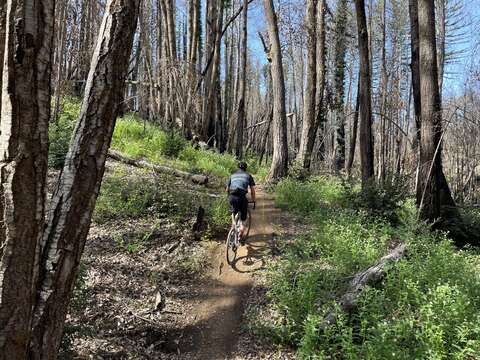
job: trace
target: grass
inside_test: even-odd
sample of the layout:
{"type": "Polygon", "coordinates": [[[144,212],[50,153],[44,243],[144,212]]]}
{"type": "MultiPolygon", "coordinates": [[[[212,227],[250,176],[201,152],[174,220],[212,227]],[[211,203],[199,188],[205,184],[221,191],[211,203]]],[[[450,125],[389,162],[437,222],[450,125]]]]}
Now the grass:
{"type": "Polygon", "coordinates": [[[180,186],[175,185],[176,178],[170,175],[156,174],[146,170],[131,168],[122,164],[117,166],[110,171],[106,172],[97,202],[94,214],[94,221],[99,225],[113,220],[134,219],[145,217],[155,219],[167,217],[176,221],[182,221],[193,218],[196,214],[199,205],[207,206],[212,202],[211,198],[199,191],[194,195],[187,191],[188,186],[184,185],[180,186]]]}
{"type": "Polygon", "coordinates": [[[61,109],[62,109],[56,122],[51,122],[49,130],[49,152],[48,163],[49,167],[56,169],[62,169],[64,162],[66,153],[67,153],[71,138],[81,105],[80,101],[74,98],[67,97],[62,99],[61,104],[61,109]]]}
{"type": "MultiPolygon", "coordinates": [[[[218,177],[225,178],[237,169],[237,161],[235,157],[229,154],[221,154],[212,150],[198,149],[194,148],[178,133],[174,131],[166,132],[155,125],[144,122],[135,116],[130,114],[117,121],[112,141],[112,148],[134,158],[145,158],[152,162],[171,166],[194,173],[201,173],[218,177]]],[[[266,175],[266,169],[257,167],[257,159],[253,156],[248,156],[246,160],[249,165],[249,170],[254,174],[258,174],[262,180],[266,175]]]]}
{"type": "MultiPolygon", "coordinates": [[[[134,114],[128,114],[117,120],[111,144],[112,148],[134,158],[144,158],[151,162],[170,166],[194,173],[201,173],[223,179],[229,176],[237,167],[238,162],[235,157],[229,154],[221,154],[213,150],[197,149],[191,146],[178,131],[174,130],[165,131],[155,124],[145,121],[134,114]]],[[[69,97],[62,99],[61,111],[58,122],[51,125],[49,133],[50,143],[49,167],[60,169],[63,165],[78,114],[80,110],[81,103],[79,99],[69,97]]],[[[257,165],[258,159],[253,155],[247,155],[245,159],[249,165],[249,171],[256,175],[257,180],[261,181],[266,177],[268,169],[257,165]]]]}
{"type": "MultiPolygon", "coordinates": [[[[472,250],[457,250],[445,234],[430,232],[427,225],[417,222],[414,204],[408,199],[385,202],[383,206],[388,208],[383,214],[376,198],[372,203],[354,187],[340,183],[332,178],[324,177],[309,180],[304,182],[290,179],[281,182],[275,189],[277,205],[302,216],[310,221],[314,230],[283,249],[284,256],[271,265],[268,271],[268,297],[272,314],[268,323],[253,319],[253,327],[256,332],[283,346],[294,346],[300,359],[472,359],[480,357],[480,277],[478,272],[480,261],[479,253],[472,250]],[[407,242],[408,256],[388,269],[386,276],[378,286],[368,288],[360,297],[360,306],[352,316],[341,312],[336,301],[345,290],[352,275],[370,265],[387,252],[392,242],[407,242]],[[326,312],[332,306],[336,309],[338,322],[324,331],[319,330],[326,312]]],[[[396,189],[371,190],[391,199],[396,189]]]]}

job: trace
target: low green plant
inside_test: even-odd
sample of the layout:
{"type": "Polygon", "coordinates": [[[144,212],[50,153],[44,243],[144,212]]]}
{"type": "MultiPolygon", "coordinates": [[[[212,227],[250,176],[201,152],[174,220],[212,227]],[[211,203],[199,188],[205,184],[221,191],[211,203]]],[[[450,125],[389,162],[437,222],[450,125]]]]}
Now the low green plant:
{"type": "Polygon", "coordinates": [[[140,252],[145,249],[145,240],[144,238],[138,239],[137,238],[127,239],[122,236],[118,236],[115,240],[117,244],[121,249],[130,254],[135,254],[140,252]]]}
{"type": "Polygon", "coordinates": [[[158,185],[164,180],[157,180],[149,172],[138,170],[130,174],[125,167],[120,167],[111,172],[107,173],[103,182],[99,196],[96,205],[94,216],[94,220],[98,223],[103,223],[114,219],[139,218],[145,216],[150,216],[156,218],[168,216],[182,216],[191,211],[190,207],[193,199],[179,192],[168,190],[166,187],[158,185]]]}
{"type": "Polygon", "coordinates": [[[382,184],[372,183],[360,190],[356,184],[346,184],[346,198],[351,208],[364,211],[373,217],[379,217],[393,223],[398,223],[398,212],[404,202],[407,200],[409,193],[406,182],[400,178],[388,178],[382,184]]]}
{"type": "Polygon", "coordinates": [[[56,169],[60,169],[63,167],[68,150],[71,138],[80,109],[81,103],[79,99],[68,97],[62,99],[60,107],[61,111],[56,121],[52,121],[49,127],[49,148],[48,167],[56,169]]]}
{"type": "Polygon", "coordinates": [[[207,211],[209,218],[209,222],[215,227],[219,229],[227,229],[230,225],[231,221],[230,210],[230,206],[228,200],[226,196],[215,199],[212,203],[211,203],[207,211]]]}
{"type": "MultiPolygon", "coordinates": [[[[298,348],[299,358],[306,359],[480,359],[480,276],[478,272],[480,257],[477,251],[466,249],[459,251],[444,234],[432,232],[429,226],[417,221],[414,200],[400,198],[383,206],[389,207],[387,214],[395,213],[396,221],[385,215],[380,205],[375,212],[366,206],[361,196],[352,202],[352,193],[361,191],[341,184],[329,184],[336,180],[304,181],[289,179],[280,183],[276,189],[277,199],[282,207],[307,216],[314,229],[284,249],[284,256],[272,264],[268,270],[269,288],[268,297],[275,314],[268,324],[262,324],[260,333],[278,343],[298,348]],[[390,245],[399,241],[407,242],[408,256],[387,267],[386,275],[380,284],[361,293],[356,311],[352,314],[344,314],[337,303],[353,275],[369,266],[387,252],[390,245]],[[325,327],[324,317],[333,308],[336,315],[336,324],[325,327]]],[[[390,190],[380,194],[385,197],[390,190]]]]}
{"type": "Polygon", "coordinates": [[[322,205],[327,204],[333,206],[339,205],[345,198],[345,194],[344,187],[337,181],[330,177],[314,177],[304,181],[298,179],[288,178],[280,182],[275,188],[275,199],[276,205],[283,209],[287,209],[302,215],[308,215],[313,213],[322,205]]]}

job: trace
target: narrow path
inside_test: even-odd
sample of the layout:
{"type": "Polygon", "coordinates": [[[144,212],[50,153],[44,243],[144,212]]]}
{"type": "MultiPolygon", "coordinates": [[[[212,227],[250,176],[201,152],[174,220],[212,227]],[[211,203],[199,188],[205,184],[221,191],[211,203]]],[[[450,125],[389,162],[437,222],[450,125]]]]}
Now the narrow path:
{"type": "Polygon", "coordinates": [[[193,342],[189,344],[190,349],[183,349],[180,343],[180,351],[189,353],[190,359],[209,360],[223,360],[232,358],[231,351],[235,347],[242,322],[242,317],[244,309],[244,302],[252,285],[252,274],[265,265],[265,258],[274,248],[273,226],[278,210],[274,208],[273,199],[262,191],[258,191],[256,210],[252,210],[252,222],[250,234],[245,246],[239,249],[235,263],[231,266],[227,264],[224,243],[220,244],[212,251],[212,272],[210,278],[206,283],[202,292],[203,298],[198,307],[196,325],[191,329],[193,342]]]}

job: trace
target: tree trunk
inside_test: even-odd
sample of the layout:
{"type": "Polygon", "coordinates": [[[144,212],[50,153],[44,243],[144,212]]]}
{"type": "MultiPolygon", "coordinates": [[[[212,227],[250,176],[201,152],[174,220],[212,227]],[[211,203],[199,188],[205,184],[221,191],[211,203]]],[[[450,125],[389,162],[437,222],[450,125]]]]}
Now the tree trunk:
{"type": "Polygon", "coordinates": [[[421,104],[420,85],[419,38],[418,9],[418,0],[409,0],[409,10],[411,34],[411,61],[412,83],[413,101],[414,99],[415,135],[413,144],[414,150],[419,145],[421,133],[420,130],[421,104]]]}
{"type": "MultiPolygon", "coordinates": [[[[322,136],[325,136],[324,130],[325,130],[326,113],[325,98],[326,68],[326,61],[327,55],[326,44],[326,25],[325,16],[327,11],[326,0],[319,0],[318,4],[319,6],[318,13],[317,42],[317,77],[316,108],[316,114],[315,129],[313,129],[313,135],[310,142],[307,145],[307,151],[310,155],[310,159],[314,148],[315,139],[317,136],[318,129],[320,128],[322,136]]],[[[322,161],[324,158],[324,147],[323,145],[324,141],[321,141],[319,152],[322,161]]]]}
{"type": "Polygon", "coordinates": [[[273,156],[270,171],[267,177],[267,181],[276,181],[287,175],[288,169],[288,155],[287,132],[287,125],[285,105],[285,89],[281,50],[277,20],[277,18],[272,0],[264,0],[264,7],[267,20],[270,43],[270,58],[272,62],[271,67],[272,76],[273,104],[273,156]]]}
{"type": "Polygon", "coordinates": [[[62,1],[59,5],[60,12],[59,27],[58,31],[59,33],[58,39],[60,48],[59,47],[57,62],[56,66],[55,83],[55,98],[53,114],[53,121],[57,122],[60,109],[60,104],[62,88],[63,74],[64,67],[63,66],[64,59],[66,47],[67,35],[67,5],[62,1]]]}
{"type": "Polygon", "coordinates": [[[337,3],[337,11],[335,25],[335,58],[334,79],[335,95],[333,107],[336,131],[335,161],[334,166],[335,170],[339,171],[345,167],[345,120],[344,97],[345,66],[346,44],[346,26],[348,13],[347,4],[347,0],[339,0],[337,3]]]}
{"type": "Polygon", "coordinates": [[[109,0],[97,42],[86,86],[84,99],[65,164],[53,194],[47,222],[42,242],[42,271],[40,275],[38,300],[34,311],[33,338],[31,346],[30,359],[54,359],[61,341],[64,323],[73,286],[88,232],[105,167],[105,162],[112,135],[117,114],[123,99],[125,81],[139,9],[139,0],[109,0]]]}
{"type": "Polygon", "coordinates": [[[248,4],[248,0],[243,0],[243,11],[242,34],[242,43],[241,62],[239,72],[239,96],[237,105],[236,124],[234,131],[235,131],[235,140],[234,151],[237,158],[241,159],[243,155],[243,131],[246,121],[246,110],[245,106],[246,94],[246,82],[247,60],[247,54],[248,50],[247,43],[247,38],[248,4]]]}
{"type": "MultiPolygon", "coordinates": [[[[3,0],[0,4],[0,86],[2,82],[3,67],[4,63],[4,55],[6,36],[7,13],[7,2],[3,0]]],[[[0,102],[0,113],[1,111],[1,100],[0,102]]],[[[0,88],[1,90],[1,85],[0,88]]]]}
{"type": "Polygon", "coordinates": [[[350,142],[349,155],[347,164],[346,169],[348,175],[352,174],[351,173],[351,170],[353,166],[355,155],[357,139],[358,126],[359,110],[359,98],[360,84],[358,81],[357,90],[357,96],[354,116],[353,119],[353,123],[352,130],[350,138],[350,142]]]}
{"type": "Polygon", "coordinates": [[[0,129],[1,158],[0,163],[1,183],[0,209],[2,223],[0,233],[0,359],[26,359],[31,331],[32,309],[35,296],[36,262],[44,220],[44,206],[46,198],[46,183],[48,138],[48,125],[50,117],[51,81],[51,66],[54,20],[54,0],[31,0],[15,1],[9,0],[7,4],[5,50],[2,89],[2,103],[0,129]]]}
{"type": "Polygon", "coordinates": [[[446,44],[447,8],[446,9],[448,0],[435,0],[437,13],[438,22],[437,20],[438,30],[438,37],[437,41],[438,45],[437,58],[438,73],[439,93],[440,100],[442,101],[443,86],[444,72],[446,49],[446,44]]]}
{"type": "Polygon", "coordinates": [[[378,169],[378,179],[380,183],[383,183],[385,179],[387,170],[387,166],[388,140],[389,132],[386,125],[387,107],[388,77],[387,67],[386,48],[386,14],[387,0],[383,0],[382,19],[382,44],[381,67],[381,90],[380,117],[381,115],[380,124],[380,129],[378,169]]]}
{"type": "Polygon", "coordinates": [[[362,188],[366,187],[374,175],[374,147],[372,133],[371,87],[368,36],[366,21],[364,0],[355,0],[355,5],[357,17],[357,24],[359,48],[360,57],[359,100],[360,130],[360,152],[362,180],[362,188]]]}
{"type": "Polygon", "coordinates": [[[441,222],[447,221],[460,217],[442,169],[442,125],[441,102],[439,91],[435,30],[435,19],[434,2],[430,0],[418,0],[418,15],[420,51],[420,90],[422,107],[421,112],[420,170],[419,183],[417,191],[417,203],[419,207],[420,217],[431,222],[441,220],[441,222]]]}
{"type": "MultiPolygon", "coordinates": [[[[314,134],[316,117],[315,111],[316,105],[317,79],[317,0],[308,0],[307,2],[305,26],[307,35],[307,84],[305,96],[304,113],[302,129],[299,150],[297,157],[297,161],[302,168],[309,169],[311,161],[311,150],[308,152],[307,146],[314,141],[315,133],[314,134]]],[[[319,47],[323,44],[318,44],[319,47]]]]}

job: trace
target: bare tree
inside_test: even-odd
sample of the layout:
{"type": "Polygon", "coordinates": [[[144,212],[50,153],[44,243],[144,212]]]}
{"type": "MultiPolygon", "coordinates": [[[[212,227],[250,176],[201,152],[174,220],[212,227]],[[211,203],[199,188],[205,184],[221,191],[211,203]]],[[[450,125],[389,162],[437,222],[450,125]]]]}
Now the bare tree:
{"type": "Polygon", "coordinates": [[[42,253],[38,300],[34,309],[33,336],[30,352],[30,359],[54,359],[62,338],[63,327],[73,284],[85,243],[104,171],[106,158],[118,112],[123,99],[125,81],[139,9],[139,0],[109,0],[100,31],[85,89],[85,96],[64,167],[52,196],[51,204],[41,246],[42,253]]]}
{"type": "Polygon", "coordinates": [[[344,97],[345,67],[346,45],[346,26],[348,13],[347,0],[338,0],[337,5],[337,10],[335,22],[335,54],[334,77],[334,88],[335,88],[333,108],[335,119],[336,135],[335,158],[334,168],[338,171],[345,167],[345,120],[344,97]]]}
{"type": "Polygon", "coordinates": [[[429,0],[418,0],[419,47],[421,109],[420,171],[419,184],[417,191],[417,203],[422,218],[432,222],[440,220],[449,221],[459,217],[456,207],[443,171],[442,162],[442,123],[441,102],[439,90],[435,28],[435,17],[434,2],[429,0]]]}
{"type": "Polygon", "coordinates": [[[277,18],[272,0],[264,0],[264,5],[267,21],[270,43],[270,47],[269,51],[270,55],[271,63],[273,102],[273,122],[272,126],[273,140],[273,154],[272,163],[269,174],[267,178],[268,181],[275,181],[287,175],[288,169],[287,125],[285,105],[285,90],[282,57],[278,27],[277,18]]]}
{"type": "MultiPolygon", "coordinates": [[[[317,0],[308,0],[306,10],[305,26],[307,35],[307,82],[304,103],[304,114],[299,151],[297,155],[297,161],[303,169],[309,169],[311,160],[311,148],[308,150],[309,142],[313,143],[315,135],[315,130],[316,115],[315,111],[316,107],[316,92],[321,90],[316,87],[317,84],[317,0]]],[[[323,44],[318,44],[319,47],[323,44]]]]}
{"type": "Polygon", "coordinates": [[[50,99],[51,61],[54,20],[54,2],[49,0],[37,1],[7,1],[5,52],[2,89],[1,130],[0,140],[1,152],[0,170],[2,174],[0,183],[1,187],[0,209],[2,224],[0,228],[0,359],[22,359],[26,357],[31,330],[32,309],[35,296],[35,263],[43,225],[47,163],[48,124],[50,116],[50,99]]]}
{"type": "Polygon", "coordinates": [[[247,53],[248,53],[247,40],[248,33],[247,32],[248,10],[248,0],[243,0],[243,11],[242,34],[242,49],[240,57],[239,80],[239,88],[238,95],[239,93],[236,115],[236,125],[234,130],[235,132],[235,140],[234,151],[237,158],[242,158],[243,154],[243,140],[244,134],[243,130],[246,122],[246,112],[245,103],[246,99],[247,53]]]}
{"type": "Polygon", "coordinates": [[[374,147],[372,133],[371,87],[369,49],[369,45],[365,11],[365,7],[364,0],[355,0],[356,13],[357,17],[358,40],[360,57],[359,100],[360,132],[360,154],[361,162],[362,184],[363,187],[367,186],[369,181],[374,175],[374,147]]]}

